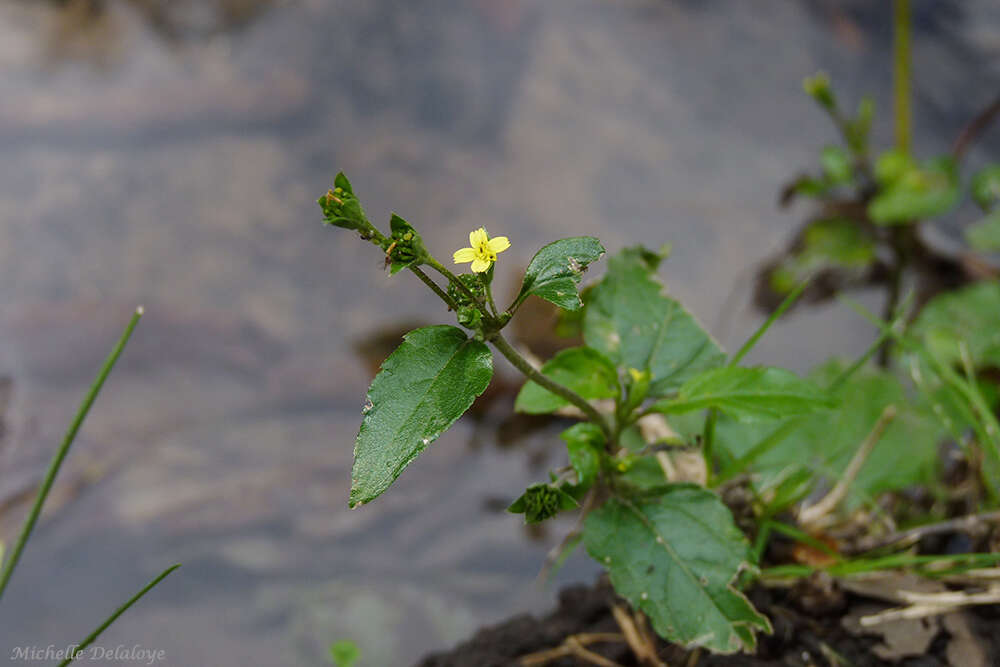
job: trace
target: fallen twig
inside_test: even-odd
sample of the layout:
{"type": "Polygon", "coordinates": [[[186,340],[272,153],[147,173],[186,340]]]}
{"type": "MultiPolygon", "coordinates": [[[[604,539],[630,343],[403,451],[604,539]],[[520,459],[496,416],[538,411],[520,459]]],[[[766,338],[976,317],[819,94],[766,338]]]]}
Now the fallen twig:
{"type": "Polygon", "coordinates": [[[625,637],[618,633],[586,633],[568,636],[561,646],[540,651],[521,657],[518,662],[523,667],[536,667],[545,665],[555,660],[572,655],[601,667],[623,667],[619,664],[584,648],[585,646],[594,643],[625,641],[625,637]]]}
{"type": "Polygon", "coordinates": [[[657,656],[654,642],[647,633],[643,633],[644,617],[640,617],[638,623],[623,605],[612,605],[612,612],[618,625],[622,630],[625,639],[639,663],[651,667],[668,667],[657,656]]]}
{"type": "Polygon", "coordinates": [[[967,606],[993,604],[1000,603],[1000,586],[993,586],[985,591],[974,593],[962,591],[952,591],[937,593],[922,593],[911,591],[899,591],[900,597],[910,603],[909,606],[889,609],[877,614],[862,617],[858,620],[863,627],[868,627],[894,620],[907,619],[916,619],[945,614],[956,611],[967,606]]]}

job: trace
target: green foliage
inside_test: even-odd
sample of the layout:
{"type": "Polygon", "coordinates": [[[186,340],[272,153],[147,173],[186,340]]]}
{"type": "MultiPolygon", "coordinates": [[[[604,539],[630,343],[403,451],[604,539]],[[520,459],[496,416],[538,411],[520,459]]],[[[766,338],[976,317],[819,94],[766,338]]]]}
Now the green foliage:
{"type": "Polygon", "coordinates": [[[834,406],[835,402],[811,382],[802,379],[790,372],[779,368],[749,368],[728,366],[708,370],[687,380],[680,389],[676,399],[660,401],[654,404],[651,409],[663,413],[677,413],[714,408],[726,414],[743,419],[774,419],[806,414],[834,406]]]}
{"type": "Polygon", "coordinates": [[[984,252],[1000,252],[1000,208],[990,213],[966,229],[965,234],[967,240],[974,249],[984,252]]]}
{"type": "Polygon", "coordinates": [[[694,485],[671,485],[660,497],[649,499],[613,498],[589,515],[584,523],[584,543],[589,554],[607,568],[615,590],[649,617],[656,632],[668,640],[691,646],[698,645],[723,653],[754,649],[756,631],[770,631],[770,625],[734,587],[734,581],[741,570],[749,566],[750,553],[746,539],[735,525],[728,509],[713,493],[694,485]]]}
{"type": "MultiPolygon", "coordinates": [[[[950,208],[957,194],[957,169],[947,160],[918,164],[904,153],[885,152],[872,170],[866,151],[873,106],[863,100],[855,119],[841,115],[827,80],[821,77],[806,85],[839,125],[848,148],[825,147],[817,190],[825,197],[842,186],[867,189],[869,220],[859,204],[833,208],[806,228],[794,253],[774,273],[786,279],[789,295],[731,359],[681,304],[667,295],[656,273],[667,252],[628,247],[612,257],[604,277],[578,292],[583,270],[605,252],[596,238],[580,237],[549,243],[531,259],[517,297],[506,311],[495,308],[491,272],[455,275],[430,255],[413,226],[393,215],[388,237],[372,229],[369,236],[390,258],[394,272],[421,263],[445,278],[443,289],[421,270],[414,273],[452,309],[471,335],[451,326],[432,326],[410,332],[373,380],[356,446],[350,506],[377,498],[424,448],[466,411],[493,376],[490,343],[528,379],[514,402],[518,411],[542,415],[572,405],[585,420],[563,431],[568,465],[551,472],[549,482],[530,485],[507,509],[533,524],[584,506],[582,540],[591,556],[607,568],[615,590],[648,615],[656,631],[666,639],[723,653],[754,649],[757,633],[771,628],[735,585],[766,549],[771,529],[805,544],[820,544],[802,528],[773,519],[803,501],[822,479],[830,486],[850,472],[848,497],[836,497],[836,508],[850,511],[882,494],[917,485],[935,487],[940,438],[972,429],[986,452],[983,477],[1000,490],[1000,426],[993,411],[999,393],[976,377],[977,371],[1000,363],[1000,283],[988,283],[932,301],[905,337],[887,324],[880,340],[901,338],[920,398],[892,371],[864,367],[867,355],[849,368],[837,361],[823,365],[805,379],[777,367],[738,367],[744,355],[809,286],[805,278],[827,270],[863,276],[883,267],[884,243],[897,237],[909,243],[912,226],[883,231],[874,224],[910,223],[950,208]],[[536,370],[500,333],[531,294],[562,307],[563,332],[581,333],[586,345],[562,350],[536,370]],[[699,446],[709,486],[745,472],[758,527],[757,547],[752,551],[726,505],[709,489],[676,481],[687,477],[666,447],[685,446],[685,458],[699,446]],[[670,428],[650,433],[660,415],[667,415],[670,428]],[[849,466],[863,444],[867,459],[849,466]]],[[[340,216],[351,186],[343,179],[336,194],[340,216]]],[[[556,560],[557,566],[580,538],[569,539],[556,560]]]]}
{"type": "Polygon", "coordinates": [[[520,290],[515,303],[519,304],[530,295],[535,295],[549,301],[566,310],[576,310],[582,307],[582,302],[577,291],[577,287],[587,266],[598,259],[605,253],[605,249],[597,239],[592,237],[577,237],[560,240],[549,244],[538,251],[527,267],[520,290]]]}
{"type": "Polygon", "coordinates": [[[468,338],[462,330],[440,324],[415,330],[405,336],[405,340],[382,365],[369,390],[365,413],[356,444],[350,498],[350,507],[369,502],[386,490],[409,463],[470,407],[475,398],[484,391],[492,376],[492,354],[483,342],[468,338]]]}
{"type": "Polygon", "coordinates": [[[803,232],[800,246],[785,256],[771,275],[772,288],[779,293],[790,293],[795,286],[821,271],[834,270],[845,272],[858,278],[871,267],[877,258],[876,243],[870,233],[853,220],[842,217],[833,217],[810,222],[803,232]]]}
{"type": "Polygon", "coordinates": [[[525,523],[534,524],[542,522],[555,516],[560,512],[577,508],[578,504],[574,498],[561,488],[553,484],[540,483],[528,487],[523,494],[508,507],[507,512],[525,515],[525,523]]]}
{"type": "Polygon", "coordinates": [[[577,477],[576,487],[581,490],[585,490],[591,486],[597,477],[601,466],[601,457],[606,440],[600,429],[594,424],[587,422],[582,422],[571,427],[563,432],[560,437],[566,442],[569,461],[577,477]]]}
{"type": "Polygon", "coordinates": [[[331,661],[335,667],[353,667],[360,660],[361,651],[354,641],[344,639],[334,642],[329,649],[331,661]]]}
{"type": "Polygon", "coordinates": [[[909,330],[937,359],[946,364],[961,364],[961,345],[965,345],[973,365],[978,368],[993,366],[1000,367],[1000,282],[990,281],[980,283],[939,296],[925,306],[909,330]]]}
{"type": "MultiPolygon", "coordinates": [[[[546,376],[571,389],[586,399],[599,399],[616,397],[619,392],[617,372],[615,366],[599,352],[589,347],[564,349],[539,369],[546,376]]],[[[569,404],[569,401],[546,390],[534,382],[528,381],[518,394],[515,404],[516,411],[532,414],[542,414],[552,412],[569,404]]]]}
{"type": "Polygon", "coordinates": [[[848,153],[842,148],[838,146],[831,145],[823,147],[821,155],[821,163],[826,177],[830,183],[836,185],[845,184],[851,181],[853,177],[853,167],[851,159],[848,153]]]}
{"type": "Polygon", "coordinates": [[[960,193],[957,166],[951,158],[943,157],[927,161],[920,165],[915,164],[895,151],[891,151],[881,157],[876,168],[876,176],[882,189],[872,200],[868,206],[868,214],[876,224],[884,225],[907,224],[919,220],[937,216],[950,211],[958,202],[960,193]]]}
{"type": "Polygon", "coordinates": [[[680,304],[662,293],[663,287],[654,273],[659,259],[640,249],[629,248],[610,259],[608,273],[592,290],[585,313],[583,334],[587,345],[601,352],[621,367],[650,372],[652,377],[648,392],[651,397],[664,396],[678,389],[684,381],[706,369],[721,365],[725,360],[725,354],[718,345],[680,304]]]}
{"type": "Polygon", "coordinates": [[[974,174],[971,183],[971,194],[978,205],[984,210],[988,211],[1000,202],[1000,164],[993,164],[981,169],[974,174]]]}
{"type": "MultiPolygon", "coordinates": [[[[717,442],[733,460],[741,460],[748,470],[758,474],[758,491],[764,493],[778,487],[795,471],[807,471],[810,482],[821,475],[836,481],[864,440],[872,431],[887,406],[895,406],[897,414],[885,429],[854,483],[845,507],[850,508],[885,491],[898,490],[912,485],[932,483],[935,478],[938,443],[945,429],[933,414],[915,402],[895,375],[871,367],[857,372],[829,393],[836,402],[832,410],[821,415],[797,417],[777,427],[773,422],[746,423],[735,420],[720,420],[716,434],[717,442]]],[[[838,361],[831,361],[815,370],[810,376],[818,386],[828,386],[843,375],[846,366],[838,361]]]]}

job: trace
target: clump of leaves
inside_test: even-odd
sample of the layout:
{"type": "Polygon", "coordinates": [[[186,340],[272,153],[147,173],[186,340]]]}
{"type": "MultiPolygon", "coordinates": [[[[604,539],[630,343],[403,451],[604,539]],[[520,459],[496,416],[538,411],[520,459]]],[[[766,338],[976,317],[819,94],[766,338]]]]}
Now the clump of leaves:
{"type": "MultiPolygon", "coordinates": [[[[784,189],[780,200],[785,207],[800,196],[813,199],[816,207],[787,248],[759,272],[755,299],[759,307],[771,311],[806,278],[811,282],[804,299],[818,303],[846,290],[878,285],[887,292],[883,319],[893,318],[906,282],[916,277],[917,291],[915,302],[917,309],[942,290],[997,271],[975,254],[1000,251],[1000,164],[990,164],[977,170],[966,181],[961,170],[969,147],[1000,114],[1000,98],[971,120],[958,135],[950,152],[920,160],[911,153],[909,34],[908,12],[896,13],[895,89],[894,112],[896,139],[894,147],[875,149],[870,134],[876,106],[869,96],[862,99],[853,112],[841,105],[828,77],[823,72],[804,79],[804,89],[833,121],[842,142],[821,147],[818,169],[795,178],[784,189]],[[958,256],[932,245],[920,228],[954,211],[968,193],[983,213],[964,227],[968,248],[958,256]]],[[[887,362],[888,343],[879,361],[887,362]]],[[[906,5],[906,0],[896,0],[896,6],[906,5]]]]}
{"type": "MultiPolygon", "coordinates": [[[[558,240],[540,249],[528,265],[516,297],[505,309],[498,308],[491,290],[497,249],[510,242],[494,242],[483,228],[470,235],[471,248],[454,254],[456,261],[472,262],[471,273],[455,274],[435,258],[421,241],[407,246],[406,266],[454,312],[459,326],[439,325],[413,330],[383,364],[369,390],[355,450],[350,501],[352,508],[373,501],[484,392],[493,374],[493,347],[527,377],[514,405],[518,411],[534,414],[571,413],[582,420],[562,433],[569,466],[530,486],[508,508],[532,524],[583,507],[582,536],[571,535],[567,545],[583,542],[589,554],[606,568],[617,591],[648,616],[657,632],[668,640],[721,652],[753,650],[757,631],[770,631],[769,625],[737,588],[738,575],[757,566],[748,541],[719,495],[671,475],[661,446],[638,435],[640,419],[701,419],[701,433],[685,442],[712,450],[717,419],[751,423],[774,423],[836,408],[838,399],[816,383],[779,368],[738,366],[749,345],[731,358],[680,303],[668,295],[656,272],[663,256],[643,248],[626,248],[612,257],[605,275],[586,289],[584,301],[578,288],[584,271],[606,252],[597,238],[581,237],[558,240]],[[585,344],[559,352],[539,368],[532,367],[502,333],[527,297],[543,298],[575,316],[585,344]],[[425,269],[444,278],[440,285],[425,269]]],[[[381,249],[390,264],[397,259],[398,240],[375,229],[363,216],[360,205],[330,207],[325,196],[319,199],[329,224],[351,229],[381,249]]],[[[355,202],[350,183],[341,173],[332,192],[344,202],[355,202]]],[[[421,238],[408,224],[405,232],[421,238]]]]}

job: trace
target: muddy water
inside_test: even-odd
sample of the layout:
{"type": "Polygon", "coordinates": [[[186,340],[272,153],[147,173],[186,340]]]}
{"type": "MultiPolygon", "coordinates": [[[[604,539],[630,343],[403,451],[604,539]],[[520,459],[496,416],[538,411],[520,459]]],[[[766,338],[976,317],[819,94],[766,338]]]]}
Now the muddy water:
{"type": "MultiPolygon", "coordinates": [[[[97,366],[136,303],[149,311],[78,441],[53,502],[0,608],[0,646],[46,645],[79,639],[106,613],[165,565],[182,561],[184,567],[108,632],[102,644],[163,648],[169,665],[320,664],[328,642],[346,636],[361,642],[370,665],[404,664],[506,614],[548,606],[553,592],[534,585],[536,569],[560,531],[529,534],[498,508],[560,460],[553,430],[541,430],[511,445],[503,396],[477,420],[463,420],[414,464],[384,498],[360,511],[346,510],[351,450],[372,365],[391,348],[359,342],[445,315],[417,281],[383,275],[377,252],[319,224],[315,199],[341,167],[350,174],[374,221],[399,210],[444,257],[479,224],[513,239],[497,277],[507,283],[540,244],[565,235],[596,234],[613,250],[630,243],[675,244],[664,271],[669,285],[730,348],[760,319],[745,307],[753,265],[782,245],[804,210],[778,213],[774,193],[833,133],[800,92],[801,76],[825,67],[846,100],[872,90],[882,110],[889,108],[886,11],[865,4],[701,2],[471,2],[456,8],[425,1],[174,3],[166,12],[146,12],[147,3],[108,2],[97,16],[82,2],[56,5],[0,1],[0,372],[14,381],[6,435],[0,443],[0,499],[31,489],[97,366]]],[[[997,10],[989,0],[957,4],[917,2],[917,124],[924,152],[945,148],[966,118],[992,98],[1000,78],[997,10]]],[[[831,310],[799,314],[764,339],[754,359],[805,368],[831,353],[858,354],[872,338],[866,326],[831,310]]],[[[558,582],[588,579],[595,570],[581,557],[569,561],[558,582]]],[[[0,517],[0,534],[10,540],[25,506],[17,503],[0,517]]],[[[889,135],[884,116],[875,133],[889,135]]]]}

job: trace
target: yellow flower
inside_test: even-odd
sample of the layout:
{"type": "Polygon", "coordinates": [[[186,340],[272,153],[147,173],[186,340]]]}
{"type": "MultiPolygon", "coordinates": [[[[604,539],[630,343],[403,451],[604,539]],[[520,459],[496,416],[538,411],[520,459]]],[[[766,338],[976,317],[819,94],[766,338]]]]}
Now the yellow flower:
{"type": "Polygon", "coordinates": [[[497,258],[497,254],[509,248],[511,244],[506,236],[501,236],[490,239],[484,227],[470,233],[469,238],[470,247],[463,248],[455,252],[453,257],[456,264],[460,263],[471,262],[471,268],[473,272],[480,273],[487,271],[497,258]]]}

